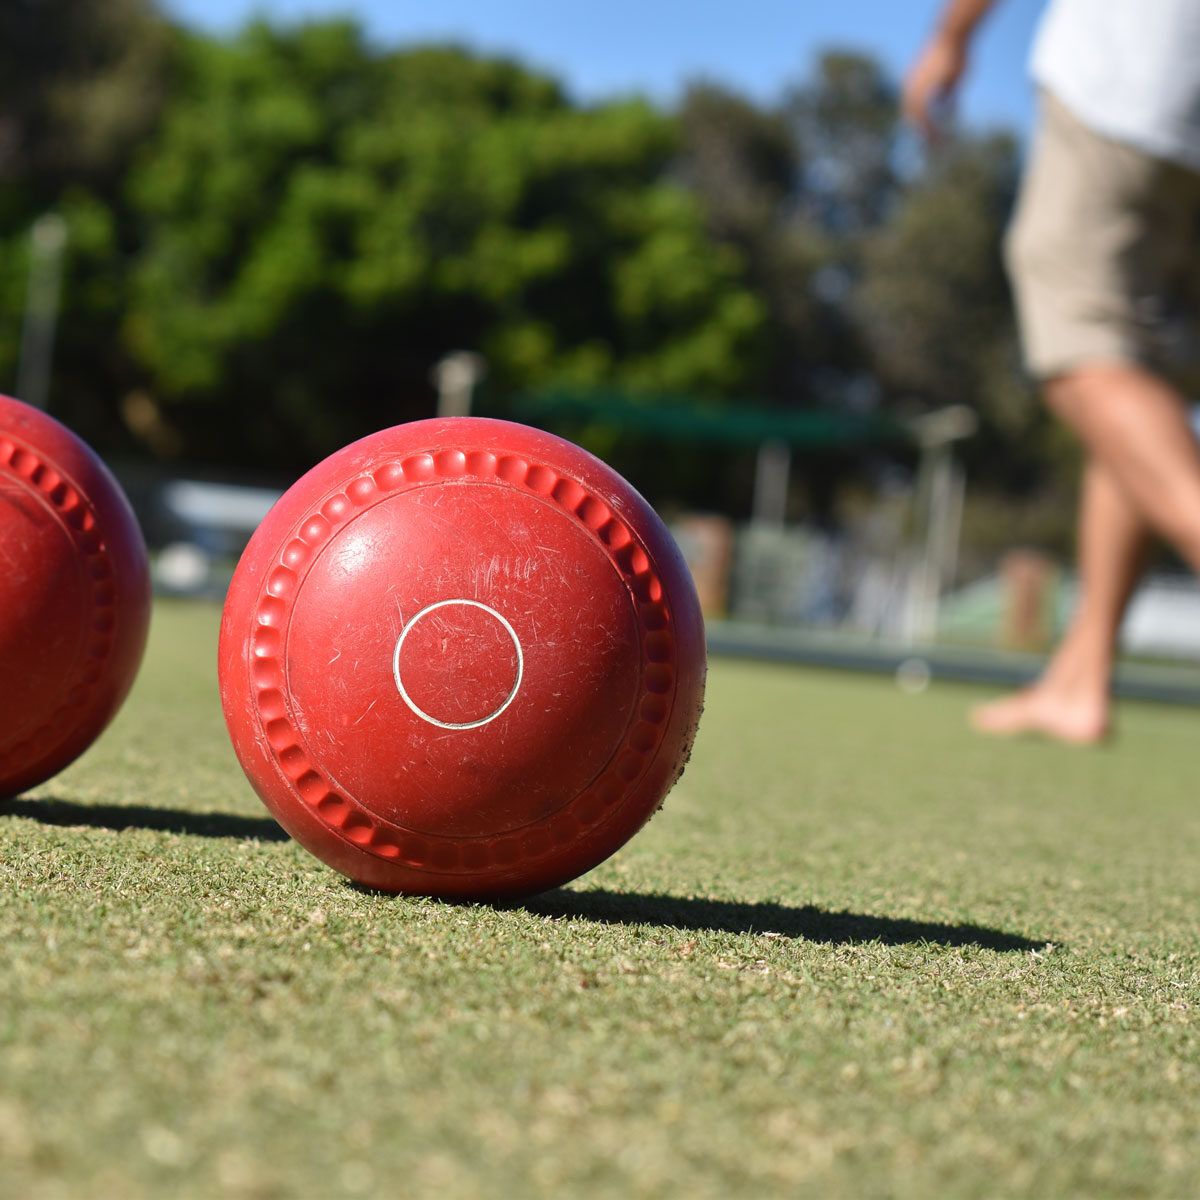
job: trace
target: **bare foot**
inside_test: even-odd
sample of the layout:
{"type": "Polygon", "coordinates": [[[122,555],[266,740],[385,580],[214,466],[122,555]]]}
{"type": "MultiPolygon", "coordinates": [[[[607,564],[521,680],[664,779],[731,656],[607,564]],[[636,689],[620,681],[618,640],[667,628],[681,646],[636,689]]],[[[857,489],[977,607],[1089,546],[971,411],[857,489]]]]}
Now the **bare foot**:
{"type": "Polygon", "coordinates": [[[1006,697],[977,706],[970,711],[970,726],[978,732],[996,736],[1042,735],[1072,745],[1094,745],[1105,741],[1110,733],[1107,697],[1100,702],[1062,695],[1043,682],[1006,697]]]}

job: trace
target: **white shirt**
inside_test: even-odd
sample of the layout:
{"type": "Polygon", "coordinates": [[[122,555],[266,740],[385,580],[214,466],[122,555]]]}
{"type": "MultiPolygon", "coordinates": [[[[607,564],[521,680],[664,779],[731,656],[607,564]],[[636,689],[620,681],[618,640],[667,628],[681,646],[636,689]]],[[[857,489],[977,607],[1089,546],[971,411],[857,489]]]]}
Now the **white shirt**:
{"type": "Polygon", "coordinates": [[[1200,169],[1200,0],[1052,0],[1042,18],[1033,49],[1031,67],[1034,80],[1063,103],[1078,118],[1097,133],[1134,146],[1150,154],[1200,169]]]}

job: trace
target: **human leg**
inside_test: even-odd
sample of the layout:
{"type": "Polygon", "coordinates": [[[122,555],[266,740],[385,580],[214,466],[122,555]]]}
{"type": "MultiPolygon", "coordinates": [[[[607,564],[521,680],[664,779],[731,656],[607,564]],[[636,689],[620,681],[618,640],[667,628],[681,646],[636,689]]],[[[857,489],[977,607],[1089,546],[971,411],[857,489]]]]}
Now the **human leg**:
{"type": "Polygon", "coordinates": [[[1041,677],[1029,688],[971,710],[971,724],[977,731],[998,735],[1036,733],[1074,744],[1093,744],[1107,737],[1110,727],[1110,682],[1119,625],[1142,568],[1148,537],[1147,524],[1104,464],[1091,458],[1085,466],[1078,520],[1079,601],[1067,632],[1041,677]]]}
{"type": "Polygon", "coordinates": [[[1200,447],[1189,421],[1184,398],[1176,389],[1146,368],[1113,361],[1071,371],[1050,380],[1043,388],[1048,406],[1079,436],[1095,462],[1102,464],[1123,494],[1145,522],[1164,539],[1200,575],[1200,447]]]}
{"type": "Polygon", "coordinates": [[[1027,365],[1042,382],[1046,405],[1080,437],[1089,456],[1079,512],[1080,608],[1041,680],[1030,689],[972,713],[972,724],[990,733],[1038,731],[1075,742],[1097,741],[1109,726],[1108,688],[1119,623],[1138,576],[1149,532],[1160,533],[1200,572],[1200,455],[1181,394],[1145,364],[1169,358],[1166,321],[1174,295],[1200,259],[1200,175],[1095,136],[1048,96],[1006,248],[1027,365]]]}

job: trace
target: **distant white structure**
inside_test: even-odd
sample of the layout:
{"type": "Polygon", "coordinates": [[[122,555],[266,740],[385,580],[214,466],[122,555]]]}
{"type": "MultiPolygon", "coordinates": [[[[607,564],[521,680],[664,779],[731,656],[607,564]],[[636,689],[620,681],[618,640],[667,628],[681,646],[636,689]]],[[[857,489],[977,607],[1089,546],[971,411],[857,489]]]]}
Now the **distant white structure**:
{"type": "Polygon", "coordinates": [[[1124,653],[1151,657],[1174,658],[1184,657],[1200,659],[1200,582],[1191,579],[1156,577],[1149,580],[1135,593],[1120,630],[1120,646],[1124,653]]]}
{"type": "Polygon", "coordinates": [[[251,535],[281,494],[280,490],[180,479],[167,483],[162,489],[162,502],[170,513],[188,525],[203,529],[212,528],[251,535]]]}
{"type": "Polygon", "coordinates": [[[57,213],[45,213],[34,222],[30,235],[30,267],[18,366],[17,397],[36,408],[45,409],[47,405],[56,328],[59,312],[63,260],[67,239],[67,223],[57,213]]]}
{"type": "Polygon", "coordinates": [[[487,375],[487,365],[485,359],[479,354],[469,351],[454,351],[437,362],[431,372],[431,378],[438,392],[437,414],[440,418],[470,416],[476,387],[487,375]]]}

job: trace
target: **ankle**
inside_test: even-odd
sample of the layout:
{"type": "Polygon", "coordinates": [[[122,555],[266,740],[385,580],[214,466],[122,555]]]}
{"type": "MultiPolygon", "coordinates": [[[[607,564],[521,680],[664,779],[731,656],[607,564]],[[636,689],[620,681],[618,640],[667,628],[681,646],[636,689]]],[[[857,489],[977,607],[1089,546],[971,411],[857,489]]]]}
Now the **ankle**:
{"type": "Polygon", "coordinates": [[[1073,691],[1098,689],[1107,693],[1115,659],[1115,638],[1109,629],[1079,625],[1072,628],[1048,661],[1040,679],[1052,687],[1073,691]]]}

